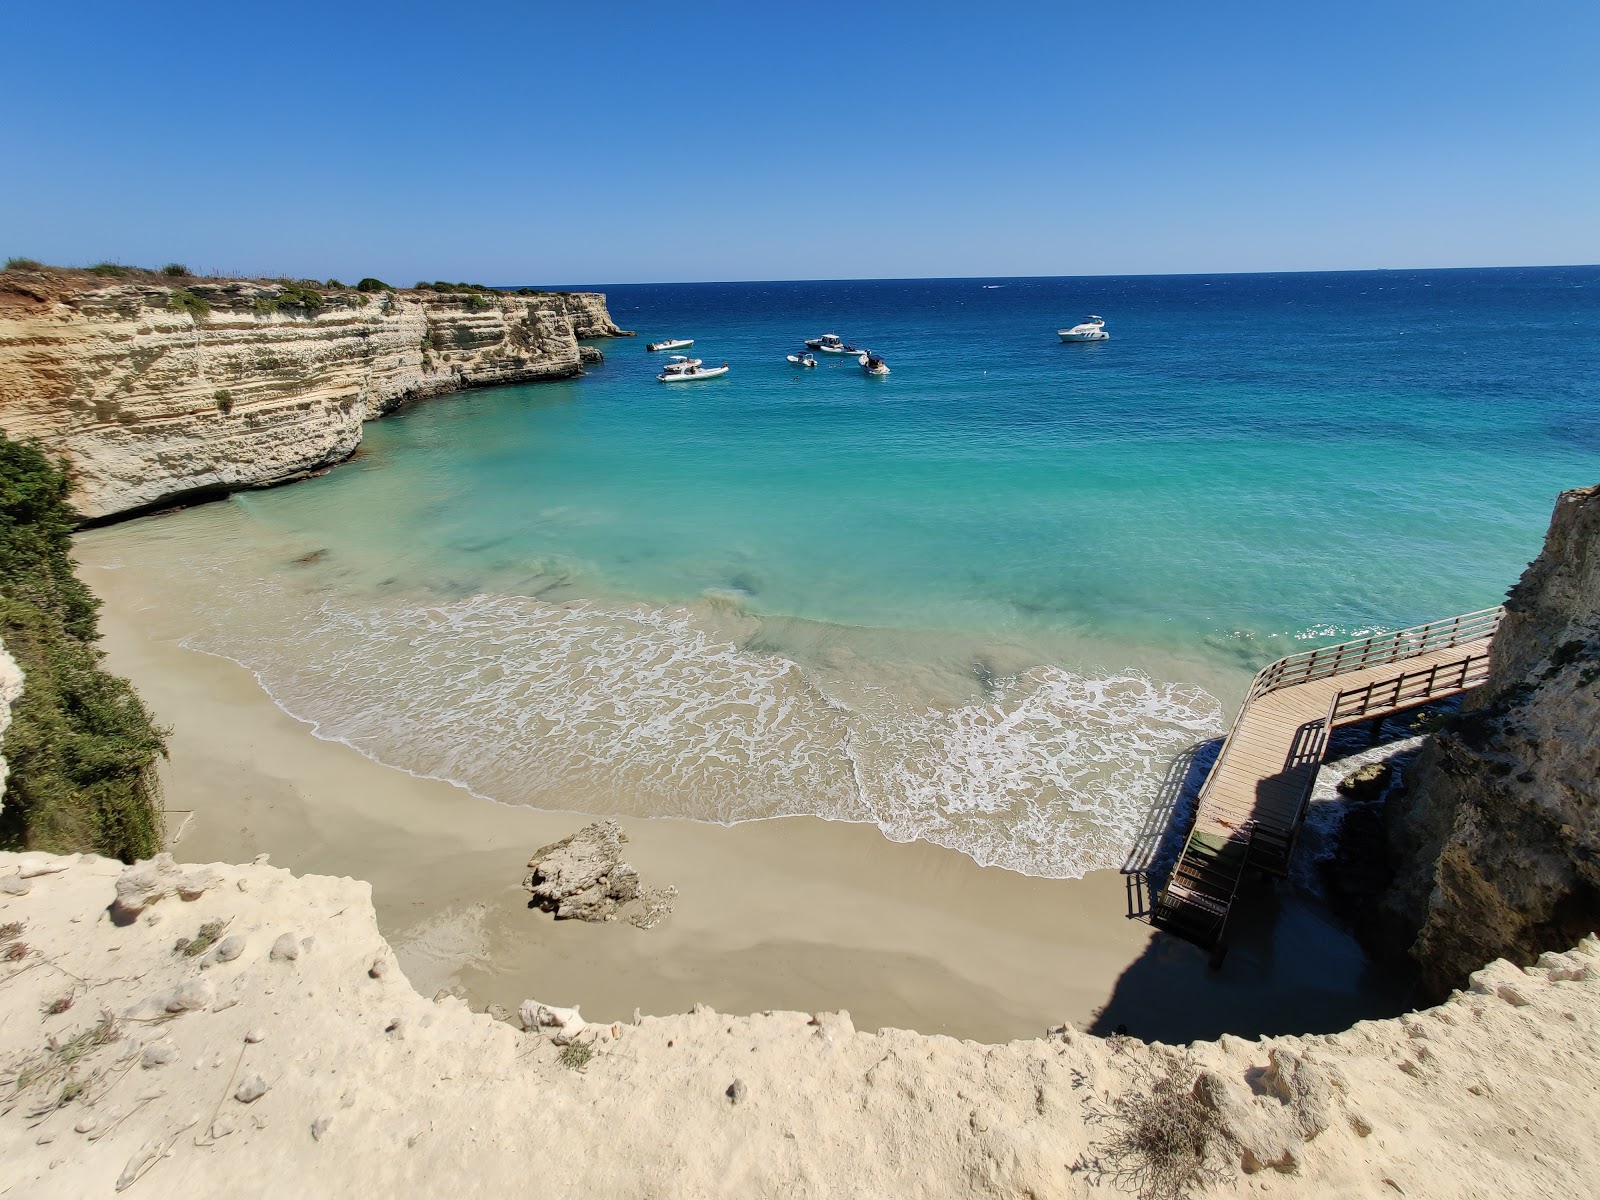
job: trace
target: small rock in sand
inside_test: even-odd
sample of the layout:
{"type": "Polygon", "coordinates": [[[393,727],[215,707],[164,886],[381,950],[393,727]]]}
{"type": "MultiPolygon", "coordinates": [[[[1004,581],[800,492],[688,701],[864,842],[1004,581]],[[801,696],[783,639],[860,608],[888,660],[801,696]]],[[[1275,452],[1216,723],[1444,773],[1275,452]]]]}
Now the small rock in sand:
{"type": "Polygon", "coordinates": [[[141,1068],[150,1069],[166,1065],[174,1060],[177,1056],[177,1049],[171,1039],[163,1039],[145,1048],[141,1060],[141,1068]]]}
{"type": "Polygon", "coordinates": [[[254,1102],[264,1095],[268,1089],[267,1083],[257,1074],[251,1074],[244,1079],[234,1093],[234,1098],[241,1103],[249,1104],[254,1102]]]}
{"type": "Polygon", "coordinates": [[[136,1182],[147,1167],[163,1152],[164,1147],[160,1139],[151,1139],[143,1144],[128,1161],[115,1184],[115,1190],[121,1192],[136,1182]]]}
{"type": "Polygon", "coordinates": [[[13,873],[0,878],[0,893],[17,896],[27,895],[31,891],[32,885],[30,881],[25,879],[18,873],[13,873]]]}
{"type": "Polygon", "coordinates": [[[737,1105],[743,1102],[747,1094],[747,1087],[741,1079],[735,1079],[726,1090],[725,1094],[733,1105],[737,1105]]]}
{"type": "Polygon", "coordinates": [[[277,961],[292,961],[299,958],[301,950],[300,943],[292,933],[284,933],[276,939],[269,953],[270,959],[277,961]]]}
{"type": "Polygon", "coordinates": [[[228,962],[238,958],[243,951],[246,943],[243,935],[234,934],[226,937],[219,942],[214,953],[217,961],[228,962]]]}
{"type": "Polygon", "coordinates": [[[382,979],[388,972],[388,960],[386,956],[380,955],[374,958],[368,970],[369,977],[376,979],[382,979]]]}
{"type": "Polygon", "coordinates": [[[322,1116],[313,1121],[310,1128],[311,1135],[314,1140],[320,1141],[330,1126],[332,1121],[332,1116],[322,1116]]]}
{"type": "Polygon", "coordinates": [[[164,1006],[165,1012],[178,1013],[203,1009],[209,1006],[215,998],[215,989],[209,980],[191,979],[181,984],[166,996],[164,1006]]]}
{"type": "Polygon", "coordinates": [[[248,1030],[244,1036],[245,1043],[254,1044],[261,1043],[266,1037],[266,1032],[263,1028],[258,1027],[248,1030]]]}

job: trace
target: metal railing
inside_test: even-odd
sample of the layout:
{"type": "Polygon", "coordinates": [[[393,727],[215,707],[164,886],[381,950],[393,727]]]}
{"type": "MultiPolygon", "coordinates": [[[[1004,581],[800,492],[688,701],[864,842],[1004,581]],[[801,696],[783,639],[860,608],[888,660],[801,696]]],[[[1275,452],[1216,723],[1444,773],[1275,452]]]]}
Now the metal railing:
{"type": "Polygon", "coordinates": [[[1245,703],[1281,688],[1401,660],[1494,637],[1503,616],[1504,608],[1496,607],[1394,632],[1320,648],[1284,657],[1262,669],[1255,677],[1245,703]]]}

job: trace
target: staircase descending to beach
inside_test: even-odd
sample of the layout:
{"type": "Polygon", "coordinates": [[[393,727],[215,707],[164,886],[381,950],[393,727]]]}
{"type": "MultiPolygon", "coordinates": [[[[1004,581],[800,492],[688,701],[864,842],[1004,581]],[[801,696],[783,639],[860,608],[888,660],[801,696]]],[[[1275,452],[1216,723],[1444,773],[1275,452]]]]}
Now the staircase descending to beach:
{"type": "Polygon", "coordinates": [[[1333,728],[1382,718],[1427,702],[1454,696],[1480,685],[1487,676],[1489,646],[1504,612],[1496,607],[1397,632],[1287,656],[1264,668],[1256,677],[1227,738],[1198,795],[1193,826],[1167,882],[1149,912],[1150,923],[1213,952],[1220,962],[1229,915],[1248,869],[1284,877],[1333,728]]]}

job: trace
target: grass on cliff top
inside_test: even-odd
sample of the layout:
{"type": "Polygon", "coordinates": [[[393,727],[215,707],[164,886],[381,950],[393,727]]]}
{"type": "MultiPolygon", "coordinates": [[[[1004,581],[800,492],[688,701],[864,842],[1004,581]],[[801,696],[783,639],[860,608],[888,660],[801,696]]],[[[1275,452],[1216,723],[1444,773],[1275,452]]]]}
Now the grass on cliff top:
{"type": "Polygon", "coordinates": [[[35,445],[11,441],[0,431],[0,640],[24,673],[23,694],[14,706],[3,749],[11,769],[0,817],[0,848],[42,850],[57,853],[90,852],[132,861],[158,852],[162,833],[156,758],[166,755],[164,736],[127,681],[102,671],[96,642],[98,601],[74,574],[69,538],[78,518],[68,503],[71,481],[35,445]]]}

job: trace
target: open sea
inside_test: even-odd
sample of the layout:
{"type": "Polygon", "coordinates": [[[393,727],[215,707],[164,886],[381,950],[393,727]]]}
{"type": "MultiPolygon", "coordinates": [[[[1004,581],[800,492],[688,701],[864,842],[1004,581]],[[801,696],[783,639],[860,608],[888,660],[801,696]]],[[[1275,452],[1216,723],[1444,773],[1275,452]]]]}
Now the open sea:
{"type": "Polygon", "coordinates": [[[1600,267],[1207,276],[647,285],[605,287],[614,320],[640,337],[599,343],[607,360],[572,382],[482,390],[434,400],[368,426],[360,456],[320,479],[84,534],[136,576],[174,638],[245,664],[285,709],[380,760],[509,803],[586,812],[730,822],[796,813],[877,824],[891,839],[923,838],[1009,870],[1064,878],[1119,864],[1172,755],[1223,730],[1255,669],[1284,653],[1496,604],[1537,550],[1558,491],[1600,481],[1600,267]],[[733,368],[721,380],[662,386],[646,340],[693,336],[695,356],[733,368]],[[800,372],[783,357],[825,331],[883,354],[893,374],[870,379],[847,357],[800,372]],[[1105,316],[1110,341],[1069,346],[1055,335],[1090,312],[1105,316]]]}

